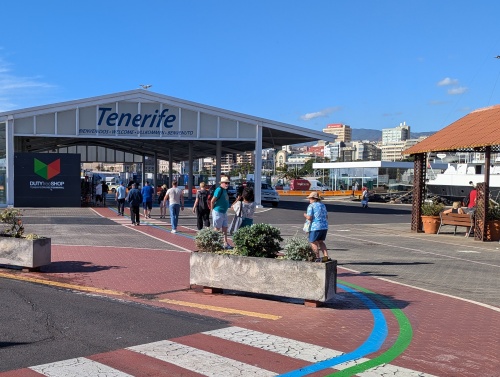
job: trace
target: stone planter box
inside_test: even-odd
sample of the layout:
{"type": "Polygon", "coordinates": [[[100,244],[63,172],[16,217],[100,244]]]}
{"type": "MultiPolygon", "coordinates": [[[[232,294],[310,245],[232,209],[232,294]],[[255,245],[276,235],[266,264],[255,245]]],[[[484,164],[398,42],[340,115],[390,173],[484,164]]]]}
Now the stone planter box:
{"type": "Polygon", "coordinates": [[[337,260],[325,263],[319,263],[266,258],[247,257],[199,252],[192,252],[190,259],[190,284],[212,288],[225,289],[264,294],[303,299],[307,302],[324,302],[334,297],[336,291],[337,269],[337,260]]]}
{"type": "Polygon", "coordinates": [[[24,267],[31,269],[35,269],[41,266],[46,265],[51,263],[51,238],[41,238],[32,240],[20,238],[0,236],[0,265],[8,265],[24,267]]]}

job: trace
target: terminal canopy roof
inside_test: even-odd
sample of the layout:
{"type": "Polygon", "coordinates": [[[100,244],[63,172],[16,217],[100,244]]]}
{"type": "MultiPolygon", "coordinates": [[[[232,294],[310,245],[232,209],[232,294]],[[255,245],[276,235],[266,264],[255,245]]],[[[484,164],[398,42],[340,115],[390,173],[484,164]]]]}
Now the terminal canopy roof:
{"type": "MultiPolygon", "coordinates": [[[[158,159],[178,161],[187,161],[191,144],[191,158],[201,158],[216,155],[216,145],[220,141],[222,154],[254,151],[261,130],[262,148],[280,148],[284,145],[303,143],[319,140],[333,141],[333,136],[325,133],[249,115],[184,100],[159,94],[141,89],[131,91],[0,113],[0,122],[12,122],[16,151],[35,152],[65,151],[78,153],[82,146],[103,147],[123,154],[146,155],[152,156],[156,153],[158,159]]],[[[110,157],[112,153],[107,153],[105,162],[116,162],[110,157]]],[[[87,161],[91,159],[83,157],[81,161],[87,161]]]]}
{"type": "Polygon", "coordinates": [[[490,107],[479,109],[472,112],[441,130],[425,139],[419,143],[409,148],[402,153],[406,154],[416,154],[440,151],[479,151],[488,146],[492,146],[492,151],[500,151],[500,105],[496,105],[490,107]]]}

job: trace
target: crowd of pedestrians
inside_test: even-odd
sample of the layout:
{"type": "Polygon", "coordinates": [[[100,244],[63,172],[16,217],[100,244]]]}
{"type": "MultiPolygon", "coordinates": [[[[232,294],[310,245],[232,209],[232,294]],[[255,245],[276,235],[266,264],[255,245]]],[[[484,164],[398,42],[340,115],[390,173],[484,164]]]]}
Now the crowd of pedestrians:
{"type": "MultiPolygon", "coordinates": [[[[237,229],[247,227],[253,224],[256,207],[253,188],[239,186],[236,199],[231,205],[228,193],[228,188],[230,184],[230,178],[222,175],[218,187],[208,190],[205,183],[201,182],[197,191],[191,213],[196,214],[196,226],[198,230],[212,226],[216,230],[222,233],[223,239],[223,247],[228,250],[233,248],[228,241],[228,233],[233,234],[237,229]],[[235,211],[230,227],[228,220],[228,209],[235,211]],[[210,221],[210,215],[212,219],[212,225],[210,221]]],[[[136,183],[130,182],[128,192],[122,181],[115,193],[119,217],[124,215],[125,202],[129,204],[132,224],[136,226],[140,225],[140,209],[141,203],[143,208],[143,217],[147,219],[151,217],[153,198],[157,195],[160,212],[159,219],[166,218],[166,212],[168,207],[170,217],[171,233],[177,233],[180,212],[184,210],[184,190],[178,187],[178,182],[174,180],[171,188],[167,189],[167,185],[162,185],[157,193],[147,180],[141,190],[136,183]]],[[[328,229],[328,215],[326,207],[322,202],[322,197],[316,192],[311,192],[307,197],[309,204],[304,215],[306,222],[304,229],[307,233],[307,237],[316,256],[316,262],[325,262],[330,260],[325,242],[328,229]]],[[[96,192],[102,193],[102,185],[96,192]]]]}

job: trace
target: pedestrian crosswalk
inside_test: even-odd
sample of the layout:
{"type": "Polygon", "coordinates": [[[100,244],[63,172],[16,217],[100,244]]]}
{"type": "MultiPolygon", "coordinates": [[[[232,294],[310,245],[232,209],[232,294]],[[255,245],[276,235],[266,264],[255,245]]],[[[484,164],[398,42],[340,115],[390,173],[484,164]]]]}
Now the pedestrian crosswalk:
{"type": "MultiPolygon", "coordinates": [[[[209,376],[220,377],[247,376],[260,377],[275,376],[342,355],[344,352],[296,340],[234,326],[169,340],[165,340],[129,347],[124,350],[110,352],[104,357],[95,356],[81,357],[34,366],[27,368],[31,374],[35,372],[41,376],[56,377],[75,377],[94,376],[121,377],[141,375],[131,371],[137,371],[139,361],[150,366],[156,363],[156,370],[163,371],[162,376],[209,376]],[[126,365],[135,363],[134,369],[126,365]],[[114,358],[114,352],[122,356],[114,358]],[[238,347],[243,348],[238,352],[238,347]]],[[[433,377],[432,375],[402,367],[384,364],[362,372],[358,372],[356,376],[369,377],[390,375],[396,377],[433,377]]],[[[346,362],[324,370],[324,376],[368,360],[363,358],[346,362]]],[[[13,375],[20,376],[19,371],[13,371],[13,375]]],[[[300,372],[295,372],[294,376],[301,376],[300,372]]],[[[8,377],[10,372],[1,375],[8,377]]]]}

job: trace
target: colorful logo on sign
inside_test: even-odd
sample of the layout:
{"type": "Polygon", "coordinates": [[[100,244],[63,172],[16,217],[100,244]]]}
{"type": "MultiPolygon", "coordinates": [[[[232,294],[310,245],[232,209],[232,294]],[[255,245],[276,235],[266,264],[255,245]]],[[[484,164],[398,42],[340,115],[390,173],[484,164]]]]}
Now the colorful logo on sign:
{"type": "Polygon", "coordinates": [[[47,180],[52,178],[57,175],[60,174],[60,159],[58,159],[54,161],[49,164],[46,164],[39,160],[35,158],[34,161],[34,173],[47,180]]]}

